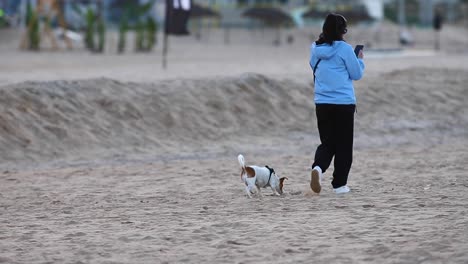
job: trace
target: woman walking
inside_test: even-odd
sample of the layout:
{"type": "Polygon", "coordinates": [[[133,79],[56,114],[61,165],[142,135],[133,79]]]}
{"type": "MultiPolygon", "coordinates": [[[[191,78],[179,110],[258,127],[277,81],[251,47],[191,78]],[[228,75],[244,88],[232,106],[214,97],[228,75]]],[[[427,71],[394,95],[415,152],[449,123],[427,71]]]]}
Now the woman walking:
{"type": "Polygon", "coordinates": [[[329,14],[326,18],[319,39],[312,44],[311,51],[310,64],[314,72],[315,86],[314,99],[316,106],[317,123],[321,142],[316,151],[312,168],[310,186],[315,193],[320,193],[322,176],[329,167],[334,157],[334,168],[332,184],[335,193],[339,194],[351,191],[347,185],[348,175],[352,164],[353,148],[354,114],[356,110],[356,101],[353,84],[353,80],[358,80],[362,78],[364,69],[363,54],[362,49],[357,57],[352,47],[344,41],[343,37],[347,32],[347,20],[340,14],[329,14]]]}

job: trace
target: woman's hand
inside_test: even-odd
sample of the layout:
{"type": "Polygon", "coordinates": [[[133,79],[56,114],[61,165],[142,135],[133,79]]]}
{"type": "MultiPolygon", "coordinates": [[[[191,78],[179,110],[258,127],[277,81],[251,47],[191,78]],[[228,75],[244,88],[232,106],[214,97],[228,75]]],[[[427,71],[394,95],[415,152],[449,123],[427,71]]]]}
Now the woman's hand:
{"type": "Polygon", "coordinates": [[[364,54],[362,49],[359,51],[358,58],[363,59],[364,58],[364,54]]]}

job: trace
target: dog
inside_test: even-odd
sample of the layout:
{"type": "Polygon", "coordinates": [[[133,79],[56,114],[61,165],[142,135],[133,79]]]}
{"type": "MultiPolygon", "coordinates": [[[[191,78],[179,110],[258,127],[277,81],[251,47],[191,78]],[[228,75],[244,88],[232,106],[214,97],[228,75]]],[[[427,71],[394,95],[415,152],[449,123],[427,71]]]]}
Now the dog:
{"type": "Polygon", "coordinates": [[[262,197],[261,188],[270,187],[274,195],[279,196],[283,194],[284,180],[288,179],[287,177],[283,177],[279,178],[276,174],[273,168],[266,166],[262,167],[258,166],[245,166],[244,156],[240,154],[238,157],[238,161],[241,167],[241,178],[242,182],[246,185],[245,190],[249,198],[252,198],[252,194],[255,193],[262,197]]]}

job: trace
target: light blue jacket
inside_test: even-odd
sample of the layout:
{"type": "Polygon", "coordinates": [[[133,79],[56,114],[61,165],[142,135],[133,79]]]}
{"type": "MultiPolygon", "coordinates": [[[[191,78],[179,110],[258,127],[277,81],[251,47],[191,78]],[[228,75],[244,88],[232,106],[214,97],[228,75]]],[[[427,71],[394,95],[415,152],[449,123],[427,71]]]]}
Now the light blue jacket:
{"type": "Polygon", "coordinates": [[[324,44],[316,45],[315,41],[311,46],[310,65],[313,69],[319,59],[321,59],[315,73],[315,96],[314,100],[316,104],[356,104],[356,99],[352,80],[358,80],[362,78],[365,66],[362,59],[357,58],[351,45],[343,41],[334,41],[332,45],[324,44]]]}

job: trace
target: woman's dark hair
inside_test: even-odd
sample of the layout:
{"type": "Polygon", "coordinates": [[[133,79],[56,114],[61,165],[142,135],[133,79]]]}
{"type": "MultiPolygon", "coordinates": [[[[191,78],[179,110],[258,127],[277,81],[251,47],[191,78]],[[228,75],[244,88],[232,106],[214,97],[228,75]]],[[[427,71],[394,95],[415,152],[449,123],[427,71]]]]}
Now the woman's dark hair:
{"type": "Polygon", "coordinates": [[[331,13],[327,15],[327,16],[323,25],[322,32],[319,37],[315,44],[322,44],[326,43],[330,45],[335,41],[343,40],[343,36],[347,31],[347,22],[344,16],[337,14],[331,13]]]}

